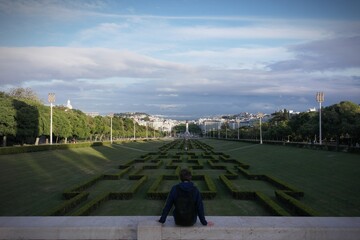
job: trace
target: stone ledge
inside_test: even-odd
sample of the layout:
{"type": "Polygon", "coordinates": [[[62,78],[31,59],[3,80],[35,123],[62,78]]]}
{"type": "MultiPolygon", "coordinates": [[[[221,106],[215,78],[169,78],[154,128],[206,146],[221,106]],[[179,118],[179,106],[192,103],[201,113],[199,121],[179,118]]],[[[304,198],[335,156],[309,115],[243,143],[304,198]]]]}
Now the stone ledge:
{"type": "Polygon", "coordinates": [[[360,239],[360,217],[227,217],[211,216],[207,217],[208,220],[213,221],[215,225],[211,227],[203,226],[199,223],[192,227],[176,227],[172,218],[169,216],[167,222],[163,225],[157,222],[158,216],[122,216],[120,217],[0,217],[0,239],[98,239],[137,239],[141,240],[164,239],[172,240],[183,239],[258,239],[290,239],[294,240],[313,239],[340,239],[347,240],[360,239]]]}

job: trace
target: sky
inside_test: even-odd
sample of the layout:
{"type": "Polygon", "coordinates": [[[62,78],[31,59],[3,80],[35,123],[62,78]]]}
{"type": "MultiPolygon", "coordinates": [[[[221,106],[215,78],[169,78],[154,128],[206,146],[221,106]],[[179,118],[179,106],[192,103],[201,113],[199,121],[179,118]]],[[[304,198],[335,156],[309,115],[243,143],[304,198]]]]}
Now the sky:
{"type": "Polygon", "coordinates": [[[189,119],[224,114],[236,114],[242,112],[258,113],[272,113],[281,109],[304,111],[317,106],[316,92],[324,92],[325,100],[322,105],[327,106],[344,101],[360,102],[360,1],[342,0],[304,0],[300,1],[278,0],[145,0],[87,1],[65,0],[60,1],[32,0],[0,0],[0,91],[8,91],[13,88],[31,88],[48,105],[48,93],[56,93],[56,105],[65,105],[69,98],[73,107],[84,112],[98,112],[103,115],[124,112],[142,112],[174,119],[189,119]]]}

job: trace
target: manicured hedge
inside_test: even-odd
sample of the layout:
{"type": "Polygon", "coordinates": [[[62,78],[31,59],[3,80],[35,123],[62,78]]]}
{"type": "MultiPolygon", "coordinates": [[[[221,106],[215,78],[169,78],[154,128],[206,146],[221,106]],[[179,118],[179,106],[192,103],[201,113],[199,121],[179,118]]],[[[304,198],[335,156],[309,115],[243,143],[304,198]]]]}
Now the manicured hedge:
{"type": "Polygon", "coordinates": [[[97,183],[99,181],[105,179],[117,180],[118,179],[129,171],[132,167],[129,167],[121,171],[117,174],[109,175],[111,174],[103,175],[105,174],[98,175],[82,183],[76,185],[68,189],[64,190],[63,195],[64,198],[66,199],[70,199],[77,195],[78,193],[83,191],[97,183]]]}
{"type": "Polygon", "coordinates": [[[70,149],[77,148],[92,147],[110,145],[110,143],[102,142],[83,142],[85,143],[81,143],[71,144],[72,143],[66,144],[58,144],[30,145],[23,146],[5,147],[0,147],[0,155],[13,154],[43,151],[53,150],[70,149]]]}
{"type": "Polygon", "coordinates": [[[241,161],[234,159],[230,159],[226,158],[222,160],[226,163],[231,163],[236,164],[240,167],[244,169],[249,169],[250,166],[247,164],[241,162],[241,161]]]}
{"type": "Polygon", "coordinates": [[[109,199],[110,193],[108,192],[101,194],[86,204],[84,205],[73,214],[75,216],[85,216],[90,214],[92,210],[93,211],[96,210],[102,203],[108,201],[109,199]]]}
{"type": "Polygon", "coordinates": [[[274,177],[268,175],[264,175],[264,180],[265,180],[274,185],[281,190],[287,190],[292,193],[291,194],[292,196],[297,197],[299,198],[304,196],[304,192],[301,191],[297,189],[289,184],[274,177]]]}
{"type": "Polygon", "coordinates": [[[46,216],[63,216],[73,209],[81,203],[85,201],[88,197],[89,193],[87,192],[83,192],[76,195],[76,196],[64,202],[53,209],[44,214],[46,216]]]}
{"type": "Polygon", "coordinates": [[[143,169],[156,169],[160,167],[162,165],[163,161],[161,160],[158,161],[157,160],[155,165],[147,165],[143,166],[143,169]]]}
{"type": "Polygon", "coordinates": [[[103,179],[110,180],[117,180],[119,179],[124,175],[130,171],[131,168],[132,170],[133,166],[130,166],[115,174],[105,174],[103,175],[103,179]]]}
{"type": "Polygon", "coordinates": [[[217,161],[215,160],[209,160],[207,161],[211,168],[214,169],[226,169],[226,166],[224,165],[218,165],[213,163],[217,161]]]}
{"type": "Polygon", "coordinates": [[[208,190],[204,191],[200,191],[201,195],[203,199],[211,199],[215,198],[217,193],[215,184],[213,182],[210,177],[206,174],[204,175],[193,175],[192,179],[195,180],[204,180],[208,188],[208,190]]]}
{"type": "Polygon", "coordinates": [[[286,210],[281,207],[266,195],[264,193],[260,192],[256,192],[256,200],[258,201],[272,213],[273,215],[278,216],[290,216],[290,215],[286,210]]]}
{"type": "Polygon", "coordinates": [[[135,184],[134,183],[130,189],[130,191],[131,193],[135,193],[144,183],[147,179],[148,177],[146,175],[142,176],[135,184]]]}
{"type": "MultiPolygon", "coordinates": [[[[157,200],[167,199],[166,198],[168,194],[168,190],[167,192],[157,192],[157,190],[159,186],[164,179],[166,179],[165,175],[159,175],[149,189],[147,193],[147,198],[157,200]]],[[[167,177],[171,178],[174,177],[178,177],[174,175],[168,175],[167,177]]]]}
{"type": "MultiPolygon", "coordinates": [[[[267,209],[274,215],[279,216],[290,216],[290,214],[270,198],[262,192],[244,191],[239,191],[235,185],[230,181],[226,175],[220,175],[219,178],[225,185],[230,192],[233,198],[241,200],[256,200],[267,209]]],[[[303,211],[308,213],[309,209],[304,205],[297,200],[285,194],[285,197],[283,191],[275,191],[278,192],[276,195],[279,199],[281,196],[283,201],[287,201],[292,203],[288,203],[291,207],[296,209],[296,213],[299,214],[304,215],[303,211]],[[281,195],[278,197],[279,193],[281,195]],[[299,206],[301,207],[299,211],[299,206]]]]}
{"type": "Polygon", "coordinates": [[[142,176],[130,189],[128,192],[108,192],[101,194],[86,204],[76,211],[73,215],[78,216],[83,216],[88,215],[93,211],[97,209],[101,204],[109,200],[115,199],[117,200],[130,199],[134,196],[133,195],[139,188],[147,179],[147,176],[142,176]]]}
{"type": "Polygon", "coordinates": [[[294,198],[304,197],[304,193],[298,190],[289,184],[271,176],[258,174],[253,174],[248,171],[249,165],[221,152],[214,152],[213,148],[196,140],[177,140],[160,148],[159,152],[149,152],[118,167],[122,170],[114,174],[100,174],[88,180],[78,184],[64,191],[63,195],[66,200],[60,205],[48,212],[48,215],[63,215],[71,213],[76,208],[75,215],[88,215],[106,201],[114,199],[120,200],[127,199],[131,199],[136,191],[147,181],[148,177],[141,173],[146,169],[155,169],[161,167],[166,161],[165,169],[175,169],[174,174],[158,176],[147,191],[146,195],[148,199],[163,200],[167,198],[170,189],[166,191],[159,192],[158,189],[164,180],[179,180],[179,173],[183,164],[186,163],[187,167],[193,174],[193,180],[204,181],[208,189],[200,192],[203,199],[212,199],[216,197],[217,193],[216,186],[211,178],[207,175],[200,175],[194,174],[194,169],[202,169],[207,162],[212,169],[220,169],[227,172],[219,176],[220,181],[224,184],[234,199],[256,201],[268,210],[272,215],[283,216],[288,216],[292,213],[297,215],[311,216],[315,215],[314,211],[294,198]],[[129,180],[135,180],[128,191],[120,192],[106,192],[85,203],[79,208],[76,207],[86,200],[89,194],[84,191],[102,179],[117,180],[130,173],[129,180]],[[268,182],[277,188],[275,202],[272,198],[261,192],[249,191],[240,191],[231,180],[237,179],[239,172],[247,178],[251,180],[260,180],[268,182]],[[205,152],[183,151],[186,145],[189,150],[193,148],[201,149],[205,152]],[[141,164],[142,167],[134,169],[135,163],[144,163],[148,165],[141,164]],[[180,148],[179,152],[168,150],[180,148]],[[284,203],[280,207],[279,203],[284,203]],[[284,205],[286,209],[282,208],[284,205]]]}
{"type": "Polygon", "coordinates": [[[248,172],[248,171],[241,167],[238,167],[237,165],[236,170],[237,168],[240,173],[241,173],[250,180],[265,180],[265,177],[264,176],[266,175],[252,174],[248,172]]]}
{"type": "Polygon", "coordinates": [[[283,203],[288,207],[289,207],[292,212],[299,216],[319,216],[319,215],[316,211],[297,200],[289,195],[290,191],[284,191],[276,190],[275,192],[277,199],[283,203]]]}
{"type": "Polygon", "coordinates": [[[166,164],[165,168],[168,169],[176,169],[177,167],[177,165],[173,165],[174,162],[178,162],[178,161],[183,162],[180,160],[178,160],[174,161],[176,160],[171,160],[166,164]]]}
{"type": "MultiPolygon", "coordinates": [[[[160,175],[154,182],[149,189],[147,193],[147,197],[150,199],[161,200],[166,199],[169,192],[170,191],[162,192],[158,192],[157,190],[163,180],[178,180],[178,176],[176,175],[160,175]]],[[[200,191],[203,199],[213,199],[216,195],[216,189],[215,185],[209,176],[205,175],[193,175],[192,178],[194,180],[204,180],[209,190],[205,191],[200,191]]]]}
{"type": "Polygon", "coordinates": [[[81,192],[93,185],[102,179],[103,179],[104,174],[100,174],[82,183],[76,185],[68,189],[64,190],[63,195],[64,198],[67,199],[74,197],[74,192],[76,196],[78,194],[75,192],[81,192]]]}
{"type": "Polygon", "coordinates": [[[214,161],[215,157],[210,153],[203,153],[201,157],[204,159],[213,159],[214,161]]]}
{"type": "Polygon", "coordinates": [[[226,177],[230,179],[234,179],[238,178],[238,174],[233,170],[228,167],[226,169],[227,174],[226,172],[226,177]]]}

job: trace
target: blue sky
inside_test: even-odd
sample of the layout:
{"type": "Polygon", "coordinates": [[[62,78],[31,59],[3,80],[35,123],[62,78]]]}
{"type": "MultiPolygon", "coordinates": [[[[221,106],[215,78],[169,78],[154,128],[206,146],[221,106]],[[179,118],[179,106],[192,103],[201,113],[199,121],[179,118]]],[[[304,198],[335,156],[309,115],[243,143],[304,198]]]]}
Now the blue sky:
{"type": "Polygon", "coordinates": [[[322,90],[325,94],[325,106],[348,100],[360,104],[360,1],[311,1],[261,0],[255,1],[227,0],[217,1],[213,0],[113,1],[31,1],[10,1],[0,0],[0,92],[16,87],[31,87],[47,104],[47,93],[56,92],[56,104],[65,104],[69,98],[74,108],[87,112],[106,114],[113,112],[144,112],[161,115],[169,118],[188,119],[219,114],[235,114],[241,112],[260,112],[271,113],[283,108],[301,112],[316,106],[315,93],[322,90]]]}

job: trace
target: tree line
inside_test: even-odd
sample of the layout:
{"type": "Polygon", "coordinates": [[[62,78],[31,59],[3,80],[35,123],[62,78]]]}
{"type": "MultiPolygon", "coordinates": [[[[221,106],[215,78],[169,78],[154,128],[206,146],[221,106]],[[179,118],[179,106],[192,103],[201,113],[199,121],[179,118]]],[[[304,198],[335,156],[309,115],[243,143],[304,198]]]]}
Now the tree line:
{"type": "MultiPolygon", "coordinates": [[[[41,143],[45,143],[50,135],[50,107],[43,104],[32,90],[28,88],[16,88],[6,93],[0,91],[0,138],[1,146],[19,144],[34,144],[39,138],[41,143]]],[[[112,120],[112,133],[113,139],[128,138],[133,138],[135,129],[136,138],[153,137],[159,137],[165,135],[161,132],[156,131],[152,128],[138,125],[133,119],[119,114],[112,117],[106,116],[91,117],[79,110],[74,109],[70,110],[63,106],[54,106],[53,111],[53,138],[56,143],[72,140],[78,140],[97,141],[110,140],[110,128],[112,120]]],[[[271,114],[270,120],[261,124],[263,140],[302,142],[314,143],[319,141],[319,112],[303,112],[294,116],[285,109],[271,114]]],[[[329,143],[353,146],[360,142],[360,106],[352,102],[344,101],[337,104],[322,108],[322,138],[324,143],[329,143]]],[[[221,126],[220,133],[216,130],[207,132],[207,136],[224,138],[259,139],[260,135],[260,127],[259,123],[237,129],[230,129],[229,124],[225,123],[221,126]]],[[[189,124],[190,132],[201,135],[201,130],[194,124],[189,124]]],[[[173,131],[177,133],[185,132],[185,124],[174,127],[173,131]]]]}
{"type": "MultiPolygon", "coordinates": [[[[295,115],[291,114],[285,109],[271,114],[271,118],[266,122],[262,122],[261,128],[262,132],[262,140],[301,142],[315,143],[319,141],[319,112],[303,112],[295,115]]],[[[360,144],[360,106],[350,101],[343,101],[337,104],[322,108],[321,114],[322,118],[322,139],[325,144],[330,144],[356,146],[356,143],[360,144]]],[[[251,126],[245,126],[235,130],[231,129],[227,123],[223,124],[220,131],[220,137],[237,138],[239,134],[240,139],[260,139],[260,126],[259,122],[251,126]]],[[[218,131],[210,131],[207,136],[218,137],[218,131]]]]}
{"type": "MultiPolygon", "coordinates": [[[[18,144],[34,144],[37,140],[41,143],[46,143],[50,135],[50,107],[43,104],[31,89],[18,88],[13,89],[9,92],[0,92],[0,104],[1,108],[0,115],[0,139],[2,146],[18,144]]],[[[112,121],[112,133],[113,139],[130,138],[134,138],[134,127],[136,138],[153,137],[157,137],[162,136],[162,132],[156,131],[151,127],[141,126],[132,119],[119,116],[115,114],[111,119],[110,116],[99,116],[91,117],[79,110],[73,109],[69,109],[63,106],[55,106],[53,109],[53,142],[57,143],[82,140],[91,141],[97,141],[110,140],[111,124],[112,121]]]]}

